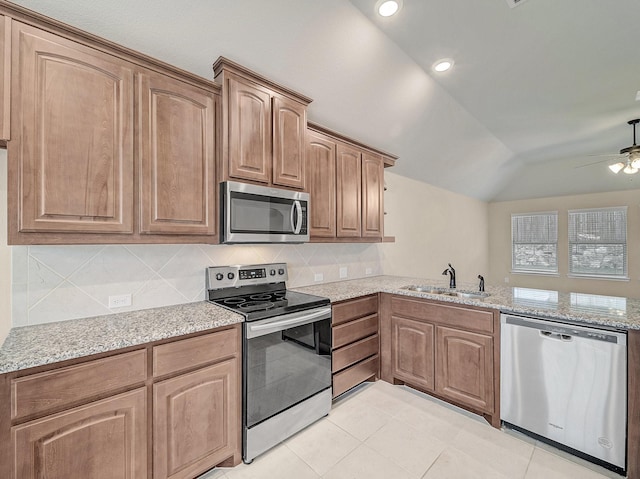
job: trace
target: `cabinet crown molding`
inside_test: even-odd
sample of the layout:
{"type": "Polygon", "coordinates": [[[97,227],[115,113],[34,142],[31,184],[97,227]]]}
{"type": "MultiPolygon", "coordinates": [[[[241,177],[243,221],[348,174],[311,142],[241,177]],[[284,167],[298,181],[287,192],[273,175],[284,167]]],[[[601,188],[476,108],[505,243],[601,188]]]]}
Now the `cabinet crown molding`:
{"type": "Polygon", "coordinates": [[[394,166],[396,161],[399,157],[361,142],[345,135],[313,122],[307,121],[307,129],[320,133],[325,134],[343,141],[357,147],[362,148],[374,153],[381,155],[383,158],[385,168],[394,166]]]}
{"type": "Polygon", "coordinates": [[[223,70],[259,83],[270,88],[283,95],[291,98],[307,105],[314,100],[304,95],[278,83],[247,68],[225,57],[221,56],[213,63],[213,70],[216,78],[223,70]]]}

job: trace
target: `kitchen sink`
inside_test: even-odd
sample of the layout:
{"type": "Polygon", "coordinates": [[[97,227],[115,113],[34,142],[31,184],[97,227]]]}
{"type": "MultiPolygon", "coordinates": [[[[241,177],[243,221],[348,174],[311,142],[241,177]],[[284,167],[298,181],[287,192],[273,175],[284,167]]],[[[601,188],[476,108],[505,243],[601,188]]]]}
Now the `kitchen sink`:
{"type": "Polygon", "coordinates": [[[458,290],[426,285],[411,285],[401,288],[411,291],[420,292],[430,294],[452,296],[461,298],[482,300],[491,295],[485,292],[464,290],[458,290]]]}

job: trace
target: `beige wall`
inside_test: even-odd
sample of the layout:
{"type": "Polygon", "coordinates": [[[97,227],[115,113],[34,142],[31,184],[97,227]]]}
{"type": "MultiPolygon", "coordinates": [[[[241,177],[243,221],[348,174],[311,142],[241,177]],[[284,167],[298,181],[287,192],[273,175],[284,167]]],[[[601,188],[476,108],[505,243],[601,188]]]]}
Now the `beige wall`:
{"type": "Polygon", "coordinates": [[[387,188],[385,195],[385,234],[396,237],[395,243],[383,244],[384,261],[383,265],[385,274],[405,275],[444,280],[441,274],[450,261],[456,270],[458,281],[477,283],[477,274],[488,275],[488,207],[487,203],[467,197],[408,178],[385,171],[385,181],[387,188]]]}
{"type": "Polygon", "coordinates": [[[0,150],[0,213],[0,253],[0,346],[4,341],[11,326],[11,249],[7,244],[7,172],[7,159],[6,150],[0,150]]]}
{"type": "Polygon", "coordinates": [[[628,190],[617,192],[590,194],[493,203],[489,204],[489,249],[490,271],[489,278],[491,282],[504,284],[505,278],[509,278],[509,285],[572,292],[579,292],[640,298],[640,289],[637,284],[640,277],[640,190],[628,190]],[[607,207],[628,206],[627,219],[628,281],[575,278],[568,278],[568,255],[567,210],[574,209],[607,207]],[[558,276],[527,274],[511,274],[511,222],[510,218],[512,213],[558,211],[558,276]]]}

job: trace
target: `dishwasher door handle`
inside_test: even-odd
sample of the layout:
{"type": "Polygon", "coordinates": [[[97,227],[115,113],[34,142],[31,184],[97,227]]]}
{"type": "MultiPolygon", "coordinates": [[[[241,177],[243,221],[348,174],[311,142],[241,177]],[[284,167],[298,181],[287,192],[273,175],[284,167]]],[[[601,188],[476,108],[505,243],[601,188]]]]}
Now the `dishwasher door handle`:
{"type": "Polygon", "coordinates": [[[539,331],[540,335],[547,338],[557,340],[568,342],[573,340],[573,336],[560,333],[555,333],[548,331],[539,331]]]}

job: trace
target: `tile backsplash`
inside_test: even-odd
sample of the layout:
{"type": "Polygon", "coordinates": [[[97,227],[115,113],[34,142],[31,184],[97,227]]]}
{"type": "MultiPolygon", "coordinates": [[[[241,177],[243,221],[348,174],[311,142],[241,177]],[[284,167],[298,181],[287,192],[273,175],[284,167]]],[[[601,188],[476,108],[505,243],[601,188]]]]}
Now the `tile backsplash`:
{"type": "Polygon", "coordinates": [[[317,275],[322,275],[322,282],[340,281],[340,268],[347,268],[347,279],[382,274],[383,248],[375,244],[304,244],[300,245],[124,245],[68,246],[12,246],[12,327],[23,326],[203,300],[205,296],[204,270],[206,266],[279,262],[287,263],[289,271],[288,287],[298,287],[316,283],[317,275]],[[132,306],[109,309],[108,296],[132,294],[132,306]]]}

